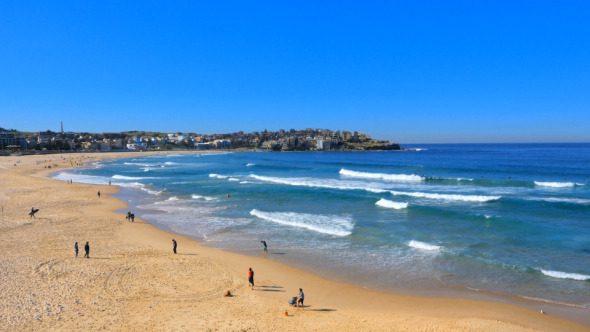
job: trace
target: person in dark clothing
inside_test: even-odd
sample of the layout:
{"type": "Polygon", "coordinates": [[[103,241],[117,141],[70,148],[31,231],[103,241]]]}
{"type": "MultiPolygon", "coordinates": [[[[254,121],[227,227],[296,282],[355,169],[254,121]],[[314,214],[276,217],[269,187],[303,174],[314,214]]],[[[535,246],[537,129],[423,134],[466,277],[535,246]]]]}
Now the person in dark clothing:
{"type": "Polygon", "coordinates": [[[99,190],[97,194],[98,196],[99,199],[101,195],[99,190]]]}
{"type": "Polygon", "coordinates": [[[35,214],[40,210],[38,209],[34,209],[34,206],[31,210],[30,214],[29,212],[30,218],[35,218],[35,214]]]}
{"type": "Polygon", "coordinates": [[[87,258],[89,258],[89,252],[90,248],[89,246],[89,242],[86,242],[84,249],[85,249],[85,253],[84,257],[87,258]]]}
{"type": "Polygon", "coordinates": [[[175,239],[172,239],[173,245],[173,253],[176,254],[177,252],[177,243],[175,239]]]}
{"type": "Polygon", "coordinates": [[[297,309],[299,306],[300,303],[301,305],[301,307],[304,308],[304,304],[303,306],[304,300],[304,294],[301,288],[299,290],[299,294],[297,302],[297,309]]]}
{"type": "Polygon", "coordinates": [[[75,252],[75,256],[77,259],[79,251],[78,242],[75,242],[74,248],[75,252]]]}
{"type": "Polygon", "coordinates": [[[250,269],[249,267],[248,276],[249,285],[251,289],[252,290],[253,290],[254,284],[254,272],[251,267],[250,269]]]}
{"type": "Polygon", "coordinates": [[[267,253],[268,252],[267,248],[267,244],[266,241],[261,241],[262,245],[263,245],[263,249],[264,253],[267,253]]]}

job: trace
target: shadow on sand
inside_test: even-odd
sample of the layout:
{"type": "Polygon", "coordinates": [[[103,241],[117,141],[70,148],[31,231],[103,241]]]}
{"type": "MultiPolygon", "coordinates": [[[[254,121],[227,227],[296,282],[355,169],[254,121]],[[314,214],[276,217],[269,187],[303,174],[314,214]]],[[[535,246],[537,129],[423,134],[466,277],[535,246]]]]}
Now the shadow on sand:
{"type": "MultiPolygon", "coordinates": [[[[306,311],[323,312],[334,312],[338,310],[334,309],[331,309],[324,308],[320,309],[306,309],[306,311]]],[[[304,306],[304,308],[311,307],[309,306],[304,306]]]]}

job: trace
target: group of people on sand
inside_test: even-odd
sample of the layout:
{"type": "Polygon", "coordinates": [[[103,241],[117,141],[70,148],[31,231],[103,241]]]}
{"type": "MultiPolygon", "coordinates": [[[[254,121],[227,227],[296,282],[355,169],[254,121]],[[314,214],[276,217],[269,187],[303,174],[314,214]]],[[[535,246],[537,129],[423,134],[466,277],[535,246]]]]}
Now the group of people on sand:
{"type": "Polygon", "coordinates": [[[135,215],[133,215],[135,214],[130,212],[132,211],[128,211],[126,218],[128,221],[133,222],[134,222],[135,215]]]}
{"type": "MultiPolygon", "coordinates": [[[[85,253],[84,258],[89,258],[89,250],[90,252],[89,242],[87,241],[84,247],[85,253]]],[[[79,249],[78,244],[78,242],[75,242],[74,248],[75,252],[75,258],[78,258],[79,249]]]]}
{"type": "MultiPolygon", "coordinates": [[[[300,288],[298,296],[291,298],[288,302],[289,304],[297,307],[298,309],[300,305],[304,309],[304,294],[302,288],[300,288]]],[[[248,281],[250,289],[253,290],[255,286],[254,281],[254,271],[250,267],[248,270],[248,281]]],[[[84,257],[89,259],[89,250],[90,252],[89,242],[86,242],[84,247],[85,253],[84,257]]],[[[266,255],[268,252],[268,246],[265,240],[262,240],[261,243],[263,247],[263,253],[266,255]]],[[[176,240],[172,239],[173,248],[173,253],[177,255],[177,248],[178,244],[176,240]]],[[[129,221],[134,222],[134,214],[128,211],[126,218],[129,221]]],[[[75,257],[78,258],[79,249],[78,242],[75,242],[74,248],[75,252],[75,257]]],[[[100,199],[100,190],[97,194],[100,199]]]]}
{"type": "MultiPolygon", "coordinates": [[[[305,296],[303,291],[302,288],[299,288],[299,292],[298,296],[295,296],[291,298],[288,302],[291,306],[296,306],[298,309],[300,305],[304,310],[304,302],[305,296]]],[[[254,272],[252,268],[248,268],[248,281],[250,289],[253,290],[255,286],[254,281],[254,272]]],[[[266,241],[262,240],[263,241],[260,241],[263,246],[263,253],[266,254],[268,253],[268,247],[266,241]]]]}

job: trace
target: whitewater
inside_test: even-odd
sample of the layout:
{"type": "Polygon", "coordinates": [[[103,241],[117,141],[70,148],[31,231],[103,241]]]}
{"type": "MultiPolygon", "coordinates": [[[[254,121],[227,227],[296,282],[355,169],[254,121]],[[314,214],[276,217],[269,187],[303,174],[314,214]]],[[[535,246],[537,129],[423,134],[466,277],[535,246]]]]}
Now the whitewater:
{"type": "Polygon", "coordinates": [[[200,153],[170,156],[153,156],[105,161],[98,167],[77,168],[53,174],[56,179],[81,183],[118,185],[123,189],[119,196],[137,216],[165,229],[192,237],[210,246],[254,256],[261,254],[260,240],[269,244],[269,258],[312,271],[321,275],[365,287],[396,292],[452,291],[459,288],[473,289],[588,307],[590,294],[590,144],[458,144],[406,146],[413,151],[322,153],[200,153]]]}

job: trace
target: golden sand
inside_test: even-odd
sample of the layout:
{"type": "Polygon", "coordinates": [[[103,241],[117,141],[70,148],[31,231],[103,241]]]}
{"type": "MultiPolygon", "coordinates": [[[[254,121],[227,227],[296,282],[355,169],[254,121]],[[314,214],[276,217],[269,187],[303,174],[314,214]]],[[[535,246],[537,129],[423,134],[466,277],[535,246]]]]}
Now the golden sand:
{"type": "Polygon", "coordinates": [[[50,179],[49,174],[69,167],[73,163],[116,157],[132,157],[134,153],[111,154],[76,154],[0,157],[0,205],[4,208],[0,226],[0,331],[98,331],[209,331],[481,331],[590,331],[590,328],[546,314],[509,304],[473,300],[403,296],[376,292],[324,279],[313,274],[263,258],[244,256],[207,247],[186,237],[169,234],[138,218],[132,223],[113,211],[126,208],[123,202],[109,195],[118,191],[118,187],[70,184],[50,179]],[[286,301],[297,294],[300,287],[306,292],[305,310],[290,307],[286,301]],[[255,270],[255,290],[248,288],[247,271],[250,266],[255,270]],[[172,237],[178,241],[178,255],[172,254],[172,237]],[[27,215],[33,206],[40,209],[33,220],[27,215]],[[83,258],[86,240],[90,246],[90,259],[83,258]],[[79,258],[74,257],[74,242],[80,246],[79,258]],[[233,296],[223,296],[229,290],[233,296]]]}

